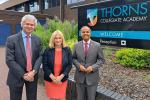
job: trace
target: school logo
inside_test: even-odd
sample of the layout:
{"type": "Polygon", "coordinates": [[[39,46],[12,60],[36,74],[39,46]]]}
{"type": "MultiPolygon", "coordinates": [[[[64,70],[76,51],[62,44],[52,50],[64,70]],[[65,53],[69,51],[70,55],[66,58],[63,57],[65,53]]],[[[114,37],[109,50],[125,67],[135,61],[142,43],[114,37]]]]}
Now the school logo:
{"type": "Polygon", "coordinates": [[[98,12],[97,8],[95,9],[91,9],[87,10],[87,15],[88,25],[90,26],[94,26],[97,22],[97,10],[98,12]]]}

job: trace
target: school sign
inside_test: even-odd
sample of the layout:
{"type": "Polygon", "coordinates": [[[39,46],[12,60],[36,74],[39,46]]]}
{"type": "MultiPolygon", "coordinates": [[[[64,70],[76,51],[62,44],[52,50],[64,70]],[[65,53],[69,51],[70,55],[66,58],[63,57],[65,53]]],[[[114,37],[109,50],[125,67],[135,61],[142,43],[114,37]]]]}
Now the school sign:
{"type": "Polygon", "coordinates": [[[81,32],[80,30],[82,26],[88,26],[90,27],[92,32],[91,37],[94,40],[102,44],[103,45],[117,46],[124,47],[138,48],[143,49],[150,49],[150,1],[148,0],[111,0],[107,1],[99,2],[96,3],[74,7],[71,8],[78,8],[78,22],[79,36],[78,40],[81,40],[81,32]]]}

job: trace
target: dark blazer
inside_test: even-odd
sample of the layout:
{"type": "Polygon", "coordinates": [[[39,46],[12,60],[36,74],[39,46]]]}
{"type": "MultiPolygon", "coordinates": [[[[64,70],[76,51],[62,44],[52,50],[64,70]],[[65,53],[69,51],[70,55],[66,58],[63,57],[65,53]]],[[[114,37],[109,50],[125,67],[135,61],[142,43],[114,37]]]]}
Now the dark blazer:
{"type": "MultiPolygon", "coordinates": [[[[52,81],[50,77],[49,76],[52,72],[54,75],[54,67],[55,53],[55,49],[51,49],[49,46],[47,47],[46,48],[43,55],[43,66],[44,76],[44,80],[51,82],[52,81]]],[[[70,71],[72,67],[72,55],[70,47],[66,46],[68,47],[62,48],[62,72],[61,70],[60,75],[63,74],[65,74],[65,77],[60,81],[65,82],[68,78],[68,74],[70,71]]]]}
{"type": "MultiPolygon", "coordinates": [[[[26,55],[23,41],[22,34],[23,33],[18,33],[18,34],[10,36],[7,38],[6,47],[6,63],[9,69],[7,80],[7,85],[13,87],[19,87],[23,85],[25,80],[23,78],[24,74],[27,73],[26,68],[26,55]]],[[[40,37],[37,36],[33,34],[31,34],[32,56],[32,69],[38,71],[42,61],[43,50],[42,49],[42,43],[40,37]]],[[[38,72],[36,75],[35,73],[34,80],[37,81],[38,77],[38,72]]]]}

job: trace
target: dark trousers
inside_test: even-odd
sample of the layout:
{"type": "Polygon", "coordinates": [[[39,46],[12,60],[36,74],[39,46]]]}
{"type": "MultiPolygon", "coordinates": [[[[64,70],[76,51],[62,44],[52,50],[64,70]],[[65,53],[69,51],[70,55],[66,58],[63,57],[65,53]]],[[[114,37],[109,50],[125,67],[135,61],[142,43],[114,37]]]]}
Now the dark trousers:
{"type": "MultiPolygon", "coordinates": [[[[36,81],[34,80],[33,82],[29,82],[25,81],[26,95],[27,100],[37,100],[37,79],[36,81]]],[[[10,95],[10,100],[22,100],[22,95],[23,85],[20,87],[10,87],[9,85],[10,95]]]]}

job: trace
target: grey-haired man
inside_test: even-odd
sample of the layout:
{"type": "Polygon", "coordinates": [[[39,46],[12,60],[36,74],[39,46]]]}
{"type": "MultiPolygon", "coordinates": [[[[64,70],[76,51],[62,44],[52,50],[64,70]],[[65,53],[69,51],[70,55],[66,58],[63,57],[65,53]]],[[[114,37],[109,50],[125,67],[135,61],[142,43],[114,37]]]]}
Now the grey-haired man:
{"type": "Polygon", "coordinates": [[[38,75],[38,71],[42,61],[42,53],[43,55],[42,45],[40,37],[37,36],[31,33],[34,31],[34,30],[37,24],[37,19],[32,15],[24,15],[22,19],[21,24],[23,28],[22,32],[18,34],[13,35],[7,38],[6,47],[6,63],[9,69],[7,80],[7,85],[9,86],[10,94],[10,100],[21,100],[22,96],[22,92],[24,84],[25,84],[26,88],[26,94],[27,100],[36,100],[37,98],[37,89],[38,75]]]}

